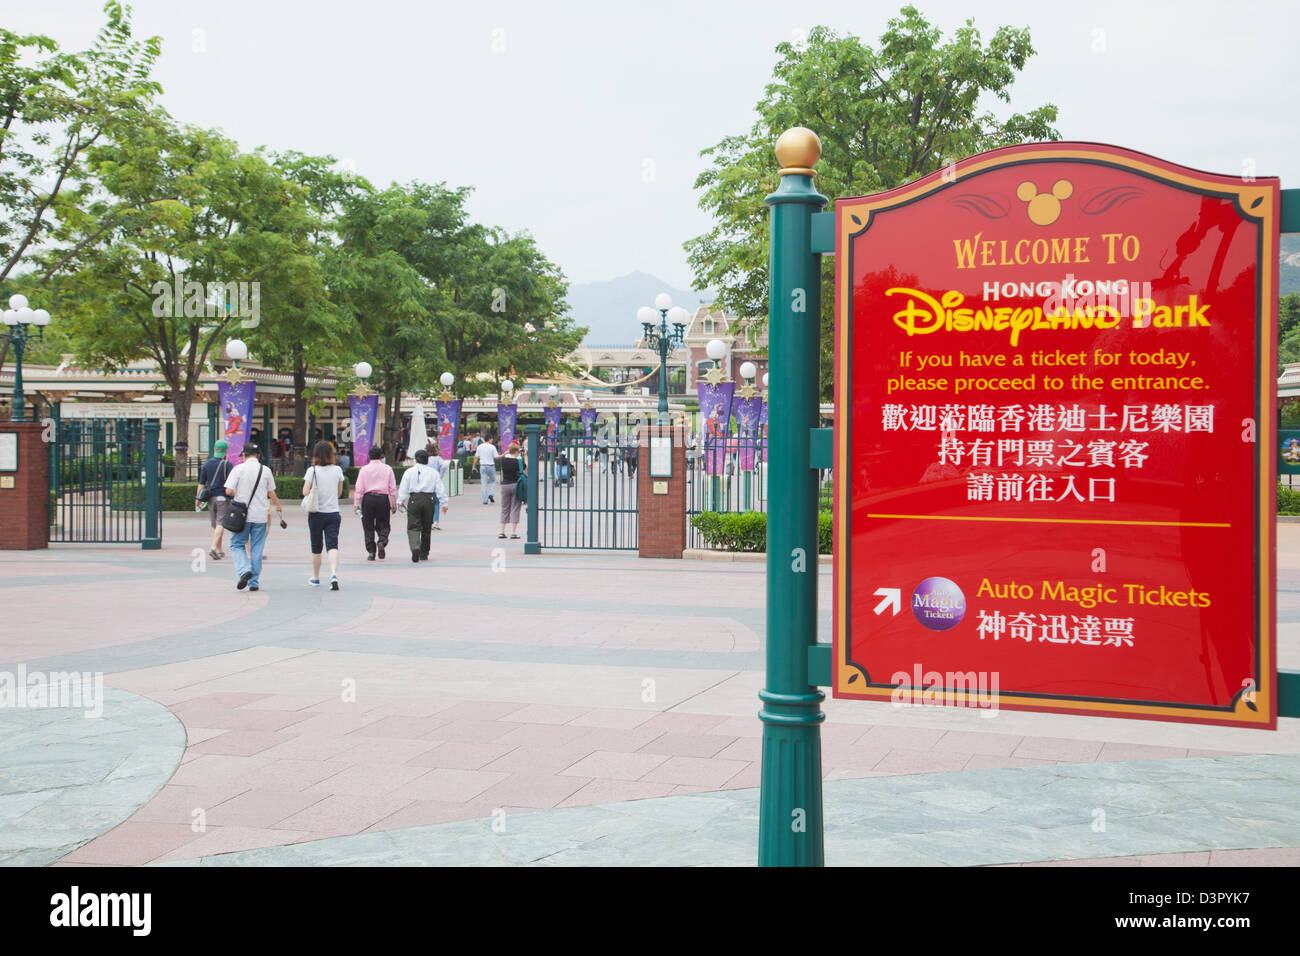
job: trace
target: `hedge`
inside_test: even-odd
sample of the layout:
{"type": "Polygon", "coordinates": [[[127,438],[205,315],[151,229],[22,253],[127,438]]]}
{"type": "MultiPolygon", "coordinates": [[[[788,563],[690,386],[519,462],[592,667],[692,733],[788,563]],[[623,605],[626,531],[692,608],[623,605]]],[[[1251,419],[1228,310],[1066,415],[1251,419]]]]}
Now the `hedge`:
{"type": "MultiPolygon", "coordinates": [[[[163,511],[193,511],[197,484],[193,482],[180,483],[164,482],[160,486],[161,505],[163,511]]],[[[114,484],[110,490],[111,507],[116,511],[139,507],[143,504],[144,483],[136,482],[114,484]]],[[[303,478],[288,476],[276,476],[276,495],[283,502],[296,502],[302,498],[303,478]]],[[[345,500],[350,490],[345,483],[345,500]]]]}
{"type": "Polygon", "coordinates": [[[1277,491],[1277,514],[1282,515],[1300,515],[1300,490],[1279,484],[1277,491]]]}
{"type": "MultiPolygon", "coordinates": [[[[690,522],[711,549],[755,553],[766,552],[766,512],[737,512],[723,513],[706,511],[692,516],[690,522]]],[[[819,516],[819,553],[831,554],[832,542],[832,520],[830,511],[820,511],[819,516]]]]}

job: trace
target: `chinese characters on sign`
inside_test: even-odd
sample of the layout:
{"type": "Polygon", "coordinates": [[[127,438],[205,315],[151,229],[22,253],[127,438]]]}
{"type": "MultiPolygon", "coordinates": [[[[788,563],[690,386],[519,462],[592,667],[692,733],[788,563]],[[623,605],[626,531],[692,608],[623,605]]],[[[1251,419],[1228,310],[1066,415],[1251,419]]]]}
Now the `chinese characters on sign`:
{"type": "MultiPolygon", "coordinates": [[[[835,696],[868,699],[922,698],[915,674],[996,674],[1000,707],[1265,727],[1276,726],[1273,512],[1278,461],[1272,381],[1276,357],[1278,182],[1200,173],[1117,147],[1052,142],[992,151],[893,191],[836,203],[835,696]]],[[[940,697],[961,703],[964,691],[945,687],[940,697]]]]}

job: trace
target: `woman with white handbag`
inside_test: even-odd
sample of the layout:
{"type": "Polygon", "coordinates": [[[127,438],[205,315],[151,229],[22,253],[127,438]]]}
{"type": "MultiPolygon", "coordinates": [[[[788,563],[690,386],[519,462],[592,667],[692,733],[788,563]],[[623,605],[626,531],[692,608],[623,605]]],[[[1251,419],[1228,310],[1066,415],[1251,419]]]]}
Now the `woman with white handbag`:
{"type": "Polygon", "coordinates": [[[338,501],[343,492],[344,474],[335,462],[333,445],[326,441],[320,441],[314,447],[312,465],[306,473],[303,488],[302,508],[308,512],[308,524],[312,556],[312,575],[308,583],[312,586],[320,586],[321,553],[324,549],[329,562],[331,591],[339,591],[338,568],[339,557],[338,536],[341,519],[338,501]]]}

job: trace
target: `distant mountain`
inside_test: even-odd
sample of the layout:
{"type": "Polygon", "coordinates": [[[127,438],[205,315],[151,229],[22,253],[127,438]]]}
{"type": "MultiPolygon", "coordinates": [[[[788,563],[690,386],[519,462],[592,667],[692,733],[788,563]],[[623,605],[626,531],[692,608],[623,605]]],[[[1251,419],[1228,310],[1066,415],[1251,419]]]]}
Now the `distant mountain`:
{"type": "Polygon", "coordinates": [[[652,306],[656,295],[665,291],[672,297],[674,306],[679,305],[693,313],[699,304],[712,302],[712,293],[679,290],[652,276],[638,271],[612,280],[570,286],[567,298],[570,305],[570,314],[578,325],[590,328],[584,343],[600,345],[633,344],[640,336],[640,325],[635,317],[641,306],[652,306]]]}
{"type": "Polygon", "coordinates": [[[1300,235],[1288,234],[1280,237],[1279,291],[1282,296],[1300,291],[1300,235]]]}

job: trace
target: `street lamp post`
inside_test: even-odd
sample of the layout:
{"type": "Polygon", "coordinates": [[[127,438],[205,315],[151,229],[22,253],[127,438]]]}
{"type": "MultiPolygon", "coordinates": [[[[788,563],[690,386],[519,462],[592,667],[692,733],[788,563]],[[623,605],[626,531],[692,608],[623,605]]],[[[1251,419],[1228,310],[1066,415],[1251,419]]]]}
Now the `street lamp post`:
{"type": "Polygon", "coordinates": [[[39,341],[43,340],[43,330],[50,320],[50,314],[44,309],[33,310],[29,308],[27,298],[21,294],[14,294],[9,301],[10,308],[3,313],[3,321],[8,330],[7,334],[15,355],[15,375],[12,406],[12,422],[25,422],[25,406],[22,376],[24,354],[27,343],[33,338],[39,341]]]}
{"type": "Polygon", "coordinates": [[[638,310],[637,316],[642,325],[644,338],[649,348],[658,350],[660,358],[660,367],[658,397],[658,423],[663,426],[668,420],[667,377],[667,358],[670,350],[683,344],[686,322],[689,316],[684,308],[672,306],[672,298],[664,292],[656,296],[654,308],[644,307],[638,310]],[[658,328],[655,327],[656,310],[658,314],[658,328]]]}

